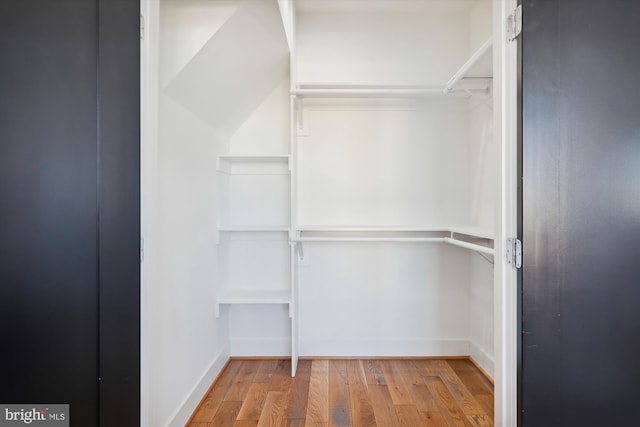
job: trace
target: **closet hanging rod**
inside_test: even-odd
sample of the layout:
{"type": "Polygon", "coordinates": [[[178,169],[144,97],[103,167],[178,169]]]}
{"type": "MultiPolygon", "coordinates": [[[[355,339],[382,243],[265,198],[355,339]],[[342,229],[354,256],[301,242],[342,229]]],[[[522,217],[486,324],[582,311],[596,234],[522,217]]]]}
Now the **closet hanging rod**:
{"type": "Polygon", "coordinates": [[[489,38],[486,42],[481,45],[467,61],[462,66],[453,76],[447,83],[442,92],[448,94],[452,92],[454,87],[463,79],[466,75],[480,60],[484,55],[492,49],[493,39],[489,38]]]}

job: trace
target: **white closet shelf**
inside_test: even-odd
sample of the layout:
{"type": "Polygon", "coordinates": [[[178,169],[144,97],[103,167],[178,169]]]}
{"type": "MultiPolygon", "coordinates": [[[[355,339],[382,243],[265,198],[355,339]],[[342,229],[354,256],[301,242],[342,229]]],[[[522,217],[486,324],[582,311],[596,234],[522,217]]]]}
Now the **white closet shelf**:
{"type": "Polygon", "coordinates": [[[228,174],[288,174],[290,171],[290,156],[286,154],[281,155],[218,155],[216,166],[217,171],[228,174]]]}
{"type": "Polygon", "coordinates": [[[437,96],[442,94],[442,90],[436,87],[422,86],[394,85],[361,85],[339,84],[311,83],[300,84],[296,89],[291,91],[291,95],[306,97],[315,97],[336,98],[343,97],[354,98],[358,97],[365,98],[417,98],[431,96],[437,96]]]}
{"type": "Polygon", "coordinates": [[[453,92],[455,87],[464,79],[492,79],[493,75],[492,66],[492,54],[493,38],[491,37],[482,44],[449,80],[442,91],[445,95],[453,92]]]}
{"type": "Polygon", "coordinates": [[[403,242],[412,243],[410,242],[419,243],[433,243],[444,242],[446,238],[438,237],[340,237],[334,236],[336,237],[302,237],[294,239],[297,242],[403,242]]]}
{"type": "Polygon", "coordinates": [[[291,304],[291,292],[288,290],[276,290],[272,291],[258,290],[230,290],[222,293],[218,297],[216,301],[216,317],[219,317],[219,306],[223,304],[291,304]]]}
{"type": "Polygon", "coordinates": [[[466,227],[341,227],[319,226],[297,227],[294,234],[297,236],[291,240],[296,243],[317,242],[394,242],[417,243],[446,243],[490,255],[494,255],[492,234],[486,230],[476,228],[466,227]]]}

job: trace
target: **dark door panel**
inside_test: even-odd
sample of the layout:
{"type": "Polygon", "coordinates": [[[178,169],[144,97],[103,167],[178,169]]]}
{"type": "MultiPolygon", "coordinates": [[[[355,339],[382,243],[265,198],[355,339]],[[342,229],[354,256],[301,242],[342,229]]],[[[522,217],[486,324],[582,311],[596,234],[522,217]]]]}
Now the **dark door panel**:
{"type": "Polygon", "coordinates": [[[18,0],[0,2],[0,260],[0,403],[70,403],[72,426],[135,426],[139,420],[139,2],[119,0],[18,0]]]}
{"type": "Polygon", "coordinates": [[[640,312],[636,309],[640,296],[640,280],[636,269],[640,259],[640,132],[640,52],[637,43],[640,38],[640,2],[620,0],[523,0],[524,29],[522,38],[523,86],[523,230],[524,256],[523,279],[522,393],[523,425],[527,427],[637,426],[635,405],[640,399],[640,390],[636,382],[640,377],[640,312]]]}
{"type": "Polygon", "coordinates": [[[3,343],[0,352],[0,403],[71,403],[74,421],[96,425],[97,407],[98,292],[97,285],[97,159],[96,132],[97,33],[96,29],[97,1],[0,1],[0,52],[2,59],[0,70],[0,257],[0,333],[3,343]]]}

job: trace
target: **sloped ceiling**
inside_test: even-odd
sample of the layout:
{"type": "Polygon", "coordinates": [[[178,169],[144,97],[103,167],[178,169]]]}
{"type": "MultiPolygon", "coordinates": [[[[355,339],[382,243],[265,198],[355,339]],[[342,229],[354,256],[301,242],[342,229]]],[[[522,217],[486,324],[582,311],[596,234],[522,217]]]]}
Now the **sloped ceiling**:
{"type": "Polygon", "coordinates": [[[164,88],[165,94],[225,135],[232,135],[260,104],[263,100],[289,74],[289,50],[280,14],[276,0],[246,0],[237,2],[238,7],[193,57],[164,88]]]}

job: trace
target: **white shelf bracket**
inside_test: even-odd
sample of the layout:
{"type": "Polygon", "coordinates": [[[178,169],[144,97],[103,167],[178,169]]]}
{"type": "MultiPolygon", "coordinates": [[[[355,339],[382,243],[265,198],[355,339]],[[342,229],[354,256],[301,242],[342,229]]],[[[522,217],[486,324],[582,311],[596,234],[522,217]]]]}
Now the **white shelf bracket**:
{"type": "Polygon", "coordinates": [[[304,253],[303,244],[302,242],[298,242],[297,245],[297,251],[298,259],[301,261],[305,260],[304,259],[304,253]]]}

